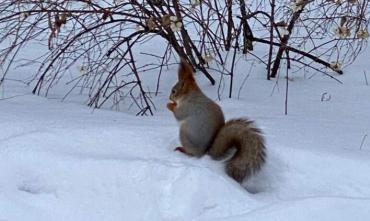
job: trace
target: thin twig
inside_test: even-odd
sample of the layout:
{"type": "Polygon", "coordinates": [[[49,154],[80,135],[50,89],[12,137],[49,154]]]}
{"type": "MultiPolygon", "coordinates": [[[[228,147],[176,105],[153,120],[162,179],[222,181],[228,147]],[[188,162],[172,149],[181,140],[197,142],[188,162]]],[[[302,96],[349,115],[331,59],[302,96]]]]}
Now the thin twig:
{"type": "Polygon", "coordinates": [[[369,85],[367,77],[367,73],[364,69],[363,73],[364,73],[365,82],[367,86],[369,85]]]}
{"type": "Polygon", "coordinates": [[[361,150],[364,144],[365,140],[366,139],[368,135],[366,134],[365,134],[361,142],[360,149],[361,150]]]}

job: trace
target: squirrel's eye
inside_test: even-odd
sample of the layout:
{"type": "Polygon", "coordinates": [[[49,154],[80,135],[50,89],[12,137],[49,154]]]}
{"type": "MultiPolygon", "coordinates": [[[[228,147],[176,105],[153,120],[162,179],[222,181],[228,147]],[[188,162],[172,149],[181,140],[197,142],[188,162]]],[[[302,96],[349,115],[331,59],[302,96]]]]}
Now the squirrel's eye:
{"type": "Polygon", "coordinates": [[[172,94],[176,93],[176,90],[174,89],[173,88],[171,92],[172,94]]]}

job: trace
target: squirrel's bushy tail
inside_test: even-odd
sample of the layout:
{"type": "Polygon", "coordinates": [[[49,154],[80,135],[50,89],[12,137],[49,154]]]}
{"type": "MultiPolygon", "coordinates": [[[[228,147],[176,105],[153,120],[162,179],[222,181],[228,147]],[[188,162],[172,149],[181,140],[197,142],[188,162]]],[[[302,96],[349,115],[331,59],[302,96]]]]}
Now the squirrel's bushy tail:
{"type": "Polygon", "coordinates": [[[256,128],[253,121],[243,118],[238,119],[233,119],[227,122],[219,131],[208,153],[212,158],[217,159],[222,158],[227,153],[230,148],[235,147],[237,152],[227,162],[225,170],[228,175],[240,183],[262,167],[265,161],[266,154],[265,151],[265,143],[260,129],[256,128]]]}

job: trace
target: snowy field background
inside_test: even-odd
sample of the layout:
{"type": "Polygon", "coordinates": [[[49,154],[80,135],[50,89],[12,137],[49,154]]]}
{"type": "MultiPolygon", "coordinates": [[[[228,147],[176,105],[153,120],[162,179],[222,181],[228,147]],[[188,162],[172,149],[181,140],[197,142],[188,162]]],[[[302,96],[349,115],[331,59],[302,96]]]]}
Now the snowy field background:
{"type": "MultiPolygon", "coordinates": [[[[178,145],[178,126],[173,116],[165,107],[170,89],[176,80],[176,65],[162,75],[161,96],[154,98],[157,108],[154,117],[136,117],[130,113],[107,110],[94,110],[76,102],[60,102],[58,90],[50,98],[38,97],[30,94],[31,89],[18,82],[8,81],[0,89],[0,221],[33,220],[81,220],[278,220],[369,220],[370,213],[370,86],[365,83],[364,70],[370,80],[369,62],[370,48],[354,64],[346,68],[344,76],[336,76],[343,84],[318,74],[311,79],[303,77],[303,72],[292,75],[289,84],[288,116],[284,116],[285,80],[267,81],[263,69],[251,73],[242,89],[240,98],[224,99],[218,102],[224,110],[227,119],[244,116],[251,118],[263,129],[267,140],[268,156],[267,163],[262,172],[241,186],[224,174],[222,162],[213,161],[207,156],[200,159],[190,158],[172,150],[178,145]]],[[[197,75],[201,88],[213,99],[217,100],[217,86],[210,86],[201,75],[197,75]]],[[[243,80],[249,67],[238,67],[239,85],[243,80]]]]}

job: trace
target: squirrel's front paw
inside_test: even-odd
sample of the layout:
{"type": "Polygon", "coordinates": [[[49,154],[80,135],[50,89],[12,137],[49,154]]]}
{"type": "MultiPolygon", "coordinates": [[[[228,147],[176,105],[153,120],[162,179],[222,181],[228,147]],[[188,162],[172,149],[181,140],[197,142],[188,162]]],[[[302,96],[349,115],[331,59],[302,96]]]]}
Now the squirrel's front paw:
{"type": "Polygon", "coordinates": [[[173,150],[176,151],[178,151],[189,156],[194,156],[192,154],[187,152],[184,147],[177,147],[173,150]]]}
{"type": "Polygon", "coordinates": [[[169,102],[171,103],[167,103],[167,107],[169,110],[173,112],[176,107],[176,103],[174,102],[169,102]]]}

